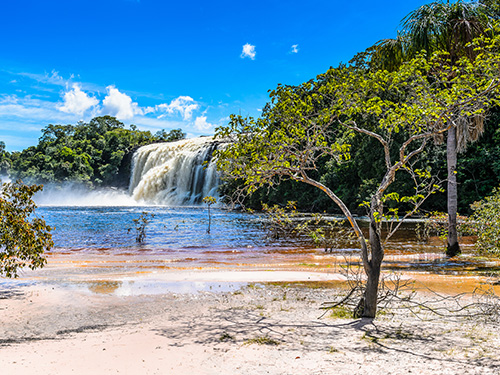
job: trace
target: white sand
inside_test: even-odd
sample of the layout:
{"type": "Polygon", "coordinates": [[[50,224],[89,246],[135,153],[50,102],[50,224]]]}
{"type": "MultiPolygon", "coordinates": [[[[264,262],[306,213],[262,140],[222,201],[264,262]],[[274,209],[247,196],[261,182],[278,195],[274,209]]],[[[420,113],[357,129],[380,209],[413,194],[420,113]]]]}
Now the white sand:
{"type": "Polygon", "coordinates": [[[38,282],[30,286],[9,284],[0,289],[0,375],[47,374],[352,374],[500,374],[500,334],[498,326],[474,321],[447,321],[423,322],[403,311],[392,315],[382,315],[376,321],[326,318],[319,320],[321,302],[330,300],[336,290],[262,284],[244,286],[233,284],[230,292],[210,291],[200,286],[200,292],[172,292],[165,283],[179,281],[190,283],[219,282],[225,284],[249,281],[336,280],[338,275],[323,273],[274,271],[264,272],[234,271],[200,272],[188,271],[168,271],[147,275],[132,281],[129,276],[86,281],[80,284],[49,282],[38,282]],[[134,285],[134,281],[140,285],[148,285],[144,292],[118,293],[121,289],[134,285]]]}

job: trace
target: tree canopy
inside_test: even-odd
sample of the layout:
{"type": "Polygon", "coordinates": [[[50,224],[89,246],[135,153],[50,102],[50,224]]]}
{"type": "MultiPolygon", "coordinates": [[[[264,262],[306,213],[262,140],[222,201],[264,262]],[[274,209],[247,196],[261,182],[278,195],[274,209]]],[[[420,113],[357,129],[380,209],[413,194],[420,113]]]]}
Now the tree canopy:
{"type": "MultiPolygon", "coordinates": [[[[153,135],[150,131],[139,131],[133,124],[128,130],[123,123],[110,116],[101,116],[93,119],[88,123],[80,122],[75,125],[56,125],[50,124],[43,129],[38,145],[30,147],[19,153],[13,153],[10,157],[10,166],[9,171],[13,178],[19,178],[25,181],[42,183],[67,181],[83,183],[92,186],[126,185],[128,183],[131,155],[140,146],[156,142],[168,142],[183,139],[186,135],[179,129],[175,129],[168,132],[162,130],[153,135]]],[[[0,148],[0,169],[2,161],[0,148]]]]}
{"type": "MultiPolygon", "coordinates": [[[[496,15],[494,9],[480,2],[468,2],[461,0],[454,2],[438,0],[415,9],[402,22],[403,29],[396,39],[390,39],[382,40],[370,49],[370,57],[369,64],[372,69],[383,69],[394,70],[402,63],[418,54],[422,54],[429,58],[437,51],[445,51],[451,64],[455,64],[463,58],[474,60],[481,51],[473,42],[475,38],[487,35],[492,36],[496,32],[492,26],[496,15]]],[[[469,143],[475,142],[484,131],[484,114],[476,116],[461,116],[449,119],[451,125],[447,133],[446,143],[447,171],[448,169],[447,203],[448,219],[447,248],[446,252],[448,256],[454,256],[460,253],[457,228],[458,191],[457,178],[457,153],[465,150],[469,143]]]]}

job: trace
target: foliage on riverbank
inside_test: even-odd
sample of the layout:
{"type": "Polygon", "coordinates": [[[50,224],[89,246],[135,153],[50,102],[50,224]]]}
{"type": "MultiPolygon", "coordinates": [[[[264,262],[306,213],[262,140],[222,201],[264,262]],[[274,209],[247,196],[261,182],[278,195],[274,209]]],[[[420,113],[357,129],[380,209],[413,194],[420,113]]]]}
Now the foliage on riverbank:
{"type": "Polygon", "coordinates": [[[463,226],[478,237],[475,246],[479,254],[488,255],[500,256],[500,188],[494,188],[493,194],[472,205],[474,212],[463,226]]]}
{"type": "MultiPolygon", "coordinates": [[[[494,188],[500,185],[500,108],[496,107],[491,109],[486,121],[483,136],[475,143],[469,146],[466,151],[458,155],[457,172],[459,208],[459,212],[463,214],[472,214],[471,204],[484,198],[490,194],[494,188]]],[[[379,174],[384,165],[383,160],[377,153],[377,144],[372,140],[365,137],[357,136],[352,139],[351,159],[348,163],[338,164],[326,158],[319,161],[316,173],[325,184],[333,187],[334,192],[346,202],[351,210],[364,214],[364,210],[358,207],[367,197],[373,186],[375,176],[379,174]]],[[[324,211],[337,213],[328,200],[323,195],[314,193],[314,187],[302,186],[297,182],[291,181],[286,181],[271,188],[261,188],[246,200],[246,207],[261,210],[261,202],[271,205],[278,204],[284,207],[288,201],[296,201],[297,208],[302,211],[320,212],[324,211]]],[[[439,145],[430,145],[425,152],[425,157],[428,165],[432,172],[441,179],[446,179],[446,160],[444,148],[439,145]]],[[[426,212],[446,211],[446,195],[442,192],[437,192],[424,203],[423,208],[426,212]]],[[[394,190],[407,194],[412,192],[412,182],[409,176],[402,175],[400,179],[396,182],[394,190]]],[[[231,185],[224,188],[231,191],[231,185]]]]}
{"type": "Polygon", "coordinates": [[[43,219],[34,216],[36,206],[32,199],[33,195],[43,188],[39,185],[28,186],[18,182],[13,183],[4,183],[0,185],[0,276],[17,277],[19,270],[26,266],[32,269],[43,267],[46,262],[44,253],[52,248],[54,244],[52,240],[51,227],[47,225],[43,219]]]}

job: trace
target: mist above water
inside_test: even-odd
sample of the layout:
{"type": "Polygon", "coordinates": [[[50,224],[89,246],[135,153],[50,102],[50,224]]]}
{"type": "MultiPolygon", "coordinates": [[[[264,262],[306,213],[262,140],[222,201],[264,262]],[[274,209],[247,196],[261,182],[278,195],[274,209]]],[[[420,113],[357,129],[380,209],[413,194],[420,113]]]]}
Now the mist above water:
{"type": "Polygon", "coordinates": [[[3,183],[7,183],[11,182],[11,180],[8,176],[4,175],[0,175],[0,182],[3,183]]]}
{"type": "Polygon", "coordinates": [[[61,186],[46,185],[42,192],[37,193],[34,198],[37,205],[42,206],[100,206],[137,206],[145,203],[134,200],[125,190],[113,189],[112,188],[91,190],[84,187],[73,184],[68,184],[61,186]]]}

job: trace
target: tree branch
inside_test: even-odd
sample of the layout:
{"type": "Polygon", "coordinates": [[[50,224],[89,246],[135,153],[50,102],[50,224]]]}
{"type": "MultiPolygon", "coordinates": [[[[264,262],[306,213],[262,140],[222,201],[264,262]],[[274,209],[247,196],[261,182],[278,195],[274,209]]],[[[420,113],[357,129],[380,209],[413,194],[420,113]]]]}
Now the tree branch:
{"type": "Polygon", "coordinates": [[[357,131],[357,132],[366,134],[378,140],[382,145],[384,149],[386,168],[390,168],[392,164],[391,162],[390,155],[389,144],[382,136],[378,134],[362,128],[359,128],[354,121],[351,122],[355,125],[350,125],[346,123],[340,122],[342,125],[350,129],[357,131]]]}

